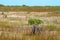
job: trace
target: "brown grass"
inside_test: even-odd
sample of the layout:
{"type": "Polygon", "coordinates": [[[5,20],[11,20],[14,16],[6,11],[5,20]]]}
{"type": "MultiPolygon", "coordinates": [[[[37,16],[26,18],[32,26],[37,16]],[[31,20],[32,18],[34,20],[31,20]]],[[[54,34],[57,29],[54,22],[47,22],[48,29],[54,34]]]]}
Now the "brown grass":
{"type": "Polygon", "coordinates": [[[0,36],[0,40],[60,40],[60,31],[44,31],[43,33],[43,31],[39,34],[34,34],[36,35],[32,34],[30,34],[26,35],[28,34],[24,34],[17,32],[3,32],[0,36]]]}

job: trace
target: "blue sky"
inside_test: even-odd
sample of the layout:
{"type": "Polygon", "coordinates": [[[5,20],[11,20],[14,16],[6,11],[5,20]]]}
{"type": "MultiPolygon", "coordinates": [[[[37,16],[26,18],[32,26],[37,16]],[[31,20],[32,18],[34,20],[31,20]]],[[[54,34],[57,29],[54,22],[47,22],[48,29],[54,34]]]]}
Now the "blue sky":
{"type": "Polygon", "coordinates": [[[9,5],[23,5],[23,4],[31,6],[60,6],[60,0],[0,0],[0,4],[9,5]]]}

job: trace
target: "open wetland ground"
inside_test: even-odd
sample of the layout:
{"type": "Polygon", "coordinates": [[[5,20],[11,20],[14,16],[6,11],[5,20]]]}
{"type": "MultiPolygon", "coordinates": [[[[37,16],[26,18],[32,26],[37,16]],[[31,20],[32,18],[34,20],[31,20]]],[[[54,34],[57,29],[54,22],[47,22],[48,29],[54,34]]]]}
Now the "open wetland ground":
{"type": "Polygon", "coordinates": [[[0,12],[0,40],[60,40],[60,12],[0,12]],[[33,30],[33,26],[32,25],[28,25],[28,20],[32,18],[33,19],[34,18],[35,19],[39,19],[43,21],[43,23],[39,24],[38,28],[39,28],[38,32],[36,29],[35,31],[35,35],[32,30],[33,30]]]}

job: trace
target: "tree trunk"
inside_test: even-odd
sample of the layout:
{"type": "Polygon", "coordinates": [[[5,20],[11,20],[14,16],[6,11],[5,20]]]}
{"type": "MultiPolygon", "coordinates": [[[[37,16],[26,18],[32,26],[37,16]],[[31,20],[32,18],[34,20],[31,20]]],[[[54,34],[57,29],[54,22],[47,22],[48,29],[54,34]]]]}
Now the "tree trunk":
{"type": "Polygon", "coordinates": [[[39,31],[38,25],[33,25],[32,32],[33,34],[37,34],[39,31]]]}

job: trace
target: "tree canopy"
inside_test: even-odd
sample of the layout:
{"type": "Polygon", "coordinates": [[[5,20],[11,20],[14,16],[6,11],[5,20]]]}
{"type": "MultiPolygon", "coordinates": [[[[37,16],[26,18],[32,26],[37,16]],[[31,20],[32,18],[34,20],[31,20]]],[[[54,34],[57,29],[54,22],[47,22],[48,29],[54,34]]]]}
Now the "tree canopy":
{"type": "Polygon", "coordinates": [[[29,25],[38,24],[44,23],[43,22],[43,21],[39,19],[29,19],[28,22],[29,25]]]}

